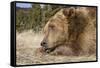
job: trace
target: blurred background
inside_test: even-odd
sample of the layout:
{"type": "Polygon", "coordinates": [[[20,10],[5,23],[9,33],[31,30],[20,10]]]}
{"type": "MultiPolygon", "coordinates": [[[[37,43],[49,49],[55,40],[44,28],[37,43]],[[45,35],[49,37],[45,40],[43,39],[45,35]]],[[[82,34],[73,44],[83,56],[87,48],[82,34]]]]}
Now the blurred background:
{"type": "Polygon", "coordinates": [[[61,5],[63,6],[59,5],[60,6],[56,5],[51,5],[45,4],[47,5],[42,4],[38,4],[26,3],[16,3],[16,30],[19,32],[21,32],[25,30],[30,30],[31,29],[36,32],[41,31],[42,30],[42,26],[43,28],[44,26],[51,16],[52,16],[58,11],[62,8],[67,7],[64,5],[65,6],[61,5]]]}

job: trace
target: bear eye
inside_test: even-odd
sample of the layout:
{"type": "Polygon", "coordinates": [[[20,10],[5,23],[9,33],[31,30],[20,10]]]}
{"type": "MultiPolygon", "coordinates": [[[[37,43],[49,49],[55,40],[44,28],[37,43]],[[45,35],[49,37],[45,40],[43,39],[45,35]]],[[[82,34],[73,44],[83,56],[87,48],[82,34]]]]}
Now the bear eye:
{"type": "Polygon", "coordinates": [[[54,29],[56,27],[53,25],[49,25],[50,30],[51,29],[54,29]]]}

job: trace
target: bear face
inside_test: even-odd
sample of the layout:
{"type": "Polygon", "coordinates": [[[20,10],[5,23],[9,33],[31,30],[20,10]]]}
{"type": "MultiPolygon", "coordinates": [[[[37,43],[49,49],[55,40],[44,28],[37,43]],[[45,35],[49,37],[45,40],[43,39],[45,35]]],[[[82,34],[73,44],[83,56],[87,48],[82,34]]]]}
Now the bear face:
{"type": "Polygon", "coordinates": [[[57,47],[60,45],[64,45],[65,41],[66,43],[67,37],[67,33],[66,33],[68,29],[66,28],[69,26],[65,24],[68,24],[66,18],[62,13],[62,9],[59,13],[55,14],[56,15],[51,18],[50,19],[47,23],[45,27],[44,28],[44,34],[45,36],[41,44],[42,46],[43,44],[43,46],[46,50],[48,52],[52,51],[57,47]]]}
{"type": "MultiPolygon", "coordinates": [[[[85,44],[83,45],[81,44],[86,42],[83,40],[88,40],[85,37],[85,35],[88,35],[88,32],[86,32],[86,29],[91,29],[87,27],[90,26],[87,24],[90,24],[91,26],[90,18],[88,14],[89,10],[88,12],[87,8],[83,7],[78,7],[77,9],[73,7],[70,8],[64,8],[59,11],[52,17],[50,19],[47,23],[44,28],[44,37],[41,43],[41,45],[44,49],[45,52],[49,53],[54,52],[67,55],[72,54],[70,55],[74,54],[76,55],[80,54],[81,51],[79,50],[83,50],[84,52],[84,46],[85,44]]],[[[91,33],[91,30],[90,31],[91,33]]]]}

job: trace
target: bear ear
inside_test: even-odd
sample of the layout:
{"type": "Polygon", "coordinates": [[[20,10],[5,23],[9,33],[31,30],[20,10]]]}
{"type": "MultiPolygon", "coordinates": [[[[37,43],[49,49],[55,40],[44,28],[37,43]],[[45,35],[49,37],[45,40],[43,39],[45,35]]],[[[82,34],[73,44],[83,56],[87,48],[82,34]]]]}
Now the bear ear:
{"type": "Polygon", "coordinates": [[[73,18],[71,17],[75,16],[75,8],[73,7],[69,8],[64,8],[63,11],[64,16],[66,16],[68,18],[73,18]]]}

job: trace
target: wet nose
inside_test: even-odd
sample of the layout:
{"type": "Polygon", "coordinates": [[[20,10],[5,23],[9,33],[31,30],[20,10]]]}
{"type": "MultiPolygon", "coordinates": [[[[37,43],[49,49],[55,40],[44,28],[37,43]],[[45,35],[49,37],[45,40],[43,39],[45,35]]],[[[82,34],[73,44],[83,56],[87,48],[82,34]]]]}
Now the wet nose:
{"type": "Polygon", "coordinates": [[[41,46],[46,47],[47,43],[44,41],[42,41],[41,44],[41,46]]]}

